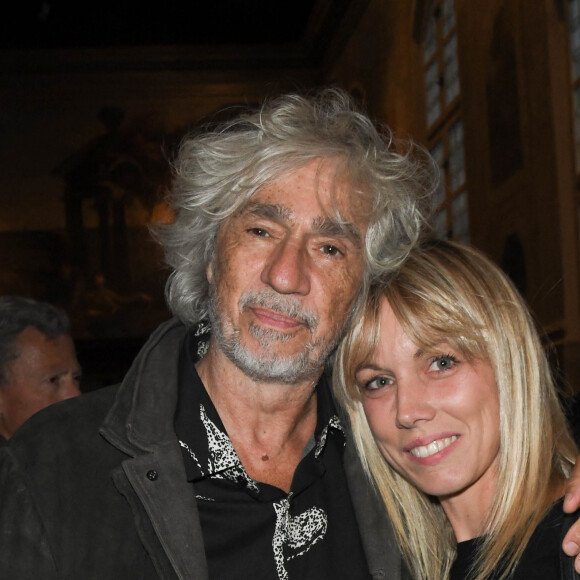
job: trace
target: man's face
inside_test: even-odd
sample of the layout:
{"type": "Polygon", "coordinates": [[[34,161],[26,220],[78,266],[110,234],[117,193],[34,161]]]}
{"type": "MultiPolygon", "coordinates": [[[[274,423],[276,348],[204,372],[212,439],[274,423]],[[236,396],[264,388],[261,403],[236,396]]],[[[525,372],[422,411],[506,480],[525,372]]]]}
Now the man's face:
{"type": "Polygon", "coordinates": [[[210,283],[212,330],[219,349],[239,368],[254,380],[291,383],[318,378],[328,356],[342,335],[348,316],[361,286],[364,271],[363,246],[367,223],[366,203],[335,180],[335,164],[315,161],[298,170],[284,175],[275,182],[262,188],[245,207],[225,222],[219,230],[214,260],[207,269],[210,283]],[[348,223],[339,225],[335,210],[337,205],[341,216],[348,223]]]}
{"type": "Polygon", "coordinates": [[[51,339],[33,327],[27,327],[17,337],[15,341],[16,359],[9,364],[7,376],[8,380],[7,384],[0,386],[0,435],[10,438],[20,425],[38,411],[54,403],[80,394],[79,385],[81,370],[76,357],[74,345],[70,336],[64,335],[51,339]]]}

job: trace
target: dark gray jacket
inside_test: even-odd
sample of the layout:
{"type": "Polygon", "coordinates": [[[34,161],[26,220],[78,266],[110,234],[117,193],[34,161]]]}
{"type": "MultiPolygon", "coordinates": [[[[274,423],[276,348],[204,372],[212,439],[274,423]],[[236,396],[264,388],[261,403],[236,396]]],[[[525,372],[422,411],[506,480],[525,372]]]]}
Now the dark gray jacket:
{"type": "MultiPolygon", "coordinates": [[[[207,570],[196,502],[190,485],[186,480],[181,452],[173,428],[173,418],[176,405],[179,346],[186,328],[175,319],[164,324],[152,334],[120,386],[107,388],[57,404],[35,415],[0,451],[0,578],[8,580],[74,580],[207,579],[207,570]]],[[[346,446],[345,467],[372,578],[400,580],[402,563],[390,525],[379,501],[367,482],[350,444],[346,446]]]]}

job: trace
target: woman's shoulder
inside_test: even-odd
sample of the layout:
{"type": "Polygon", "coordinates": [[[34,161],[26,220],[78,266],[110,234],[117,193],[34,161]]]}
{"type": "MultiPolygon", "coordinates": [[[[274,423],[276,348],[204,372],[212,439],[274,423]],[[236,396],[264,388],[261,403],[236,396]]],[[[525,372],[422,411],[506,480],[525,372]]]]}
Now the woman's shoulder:
{"type": "Polygon", "coordinates": [[[580,517],[580,511],[567,515],[563,511],[563,497],[553,504],[532,535],[519,563],[513,580],[543,580],[564,578],[569,579],[580,578],[580,576],[574,574],[573,559],[565,555],[561,548],[562,540],[569,526],[580,517]],[[561,575],[561,570],[567,570],[567,575],[561,575]]]}
{"type": "MultiPolygon", "coordinates": [[[[570,525],[580,517],[580,510],[572,514],[565,514],[562,509],[563,498],[555,502],[535,529],[513,574],[512,580],[580,580],[580,576],[574,573],[574,559],[565,555],[561,548],[562,539],[570,525]]],[[[476,538],[458,544],[457,558],[453,565],[450,576],[450,580],[464,580],[469,577],[470,568],[476,556],[478,548],[482,538],[476,538]]],[[[493,576],[488,580],[493,580],[497,576],[493,576]]]]}

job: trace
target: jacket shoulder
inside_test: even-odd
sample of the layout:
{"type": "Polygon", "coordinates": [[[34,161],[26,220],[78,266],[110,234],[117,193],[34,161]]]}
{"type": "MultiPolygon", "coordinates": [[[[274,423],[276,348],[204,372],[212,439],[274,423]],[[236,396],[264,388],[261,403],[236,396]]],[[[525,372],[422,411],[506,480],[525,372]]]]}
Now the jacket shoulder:
{"type": "Polygon", "coordinates": [[[114,401],[119,385],[114,385],[56,403],[38,412],[22,425],[9,441],[8,446],[15,451],[29,445],[38,446],[52,442],[61,437],[69,437],[73,432],[77,438],[83,433],[97,432],[114,401]]]}

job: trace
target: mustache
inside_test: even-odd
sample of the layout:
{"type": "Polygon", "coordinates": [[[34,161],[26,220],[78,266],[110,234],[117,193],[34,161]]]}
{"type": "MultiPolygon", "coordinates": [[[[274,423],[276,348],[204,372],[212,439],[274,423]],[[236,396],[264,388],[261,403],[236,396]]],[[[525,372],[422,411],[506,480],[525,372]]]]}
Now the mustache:
{"type": "Polygon", "coordinates": [[[299,300],[288,297],[284,297],[269,291],[263,291],[258,293],[250,291],[242,295],[240,299],[240,311],[243,312],[247,307],[257,306],[269,309],[275,312],[292,318],[300,322],[310,330],[314,330],[318,327],[319,321],[318,317],[314,314],[303,309],[302,305],[299,300]]]}

